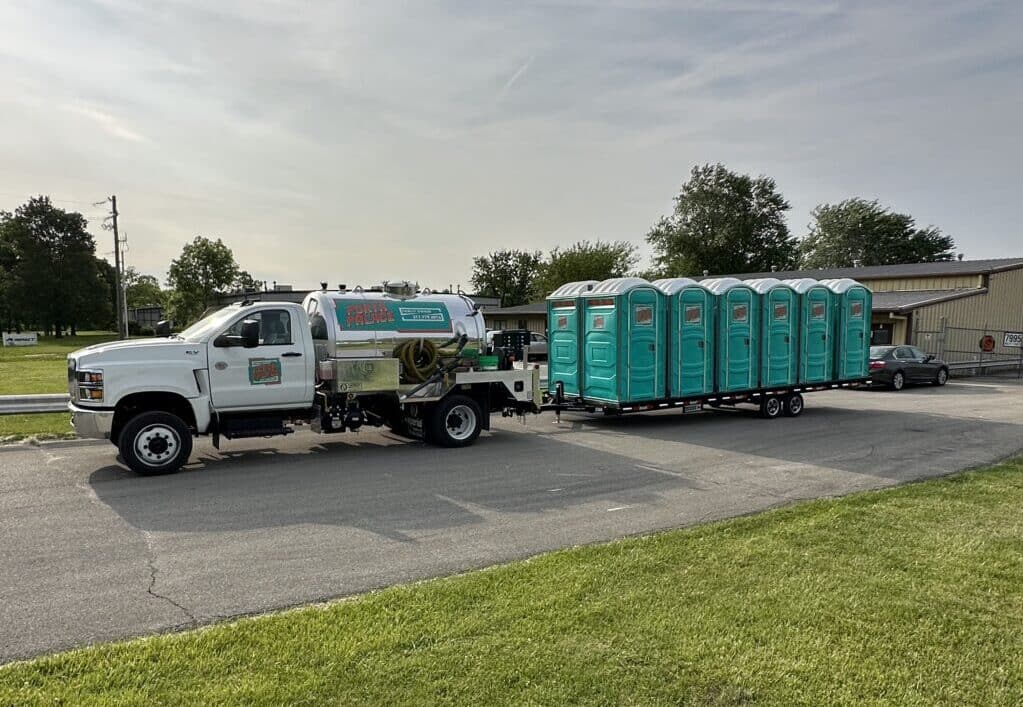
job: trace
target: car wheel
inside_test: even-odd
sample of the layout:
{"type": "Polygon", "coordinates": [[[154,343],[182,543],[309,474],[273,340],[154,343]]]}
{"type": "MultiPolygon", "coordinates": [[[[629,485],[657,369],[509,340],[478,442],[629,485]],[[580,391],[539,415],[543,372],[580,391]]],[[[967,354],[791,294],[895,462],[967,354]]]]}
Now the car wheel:
{"type": "Polygon", "coordinates": [[[949,375],[948,370],[944,368],[940,368],[937,373],[933,382],[937,386],[943,386],[947,383],[949,375]]]}
{"type": "Polygon", "coordinates": [[[176,472],[186,463],[192,450],[192,437],[191,432],[183,420],[174,414],[160,411],[151,411],[142,413],[129,420],[122,430],[119,439],[119,446],[120,455],[126,465],[140,475],[154,475],[176,472]]]}
{"type": "Polygon", "coordinates": [[[482,430],[482,411],[478,403],[470,397],[462,395],[451,395],[436,404],[428,420],[429,430],[428,441],[439,446],[450,447],[463,447],[472,445],[482,430]]]}
{"type": "Polygon", "coordinates": [[[784,410],[782,399],[775,396],[768,396],[761,401],[760,408],[760,415],[766,419],[774,419],[782,415],[784,410]]]}
{"type": "Polygon", "coordinates": [[[804,406],[804,401],[803,396],[797,392],[791,394],[785,398],[784,405],[784,413],[786,416],[793,417],[799,416],[803,412],[804,406]]]}
{"type": "Polygon", "coordinates": [[[899,391],[903,389],[905,385],[905,376],[902,371],[898,371],[893,374],[890,386],[892,390],[899,391]]]}

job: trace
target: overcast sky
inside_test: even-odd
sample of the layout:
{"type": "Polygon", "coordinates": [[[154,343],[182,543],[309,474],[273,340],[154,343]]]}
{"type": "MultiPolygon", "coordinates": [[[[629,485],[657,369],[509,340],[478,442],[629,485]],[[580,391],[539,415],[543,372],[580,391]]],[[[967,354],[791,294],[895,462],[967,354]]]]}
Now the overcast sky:
{"type": "Polygon", "coordinates": [[[473,256],[503,247],[546,249],[584,239],[625,239],[641,244],[649,227],[667,211],[693,164],[719,161],[736,170],[772,176],[791,205],[789,228],[802,237],[813,206],[853,196],[874,198],[951,234],[967,258],[1023,256],[1019,210],[1023,154],[1023,3],[940,0],[921,2],[620,1],[339,3],[238,0],[183,0],[172,2],[4,0],[0,13],[0,209],[12,209],[32,194],[49,194],[60,206],[85,213],[105,255],[113,250],[90,202],[117,193],[131,265],[164,278],[167,264],[195,234],[221,237],[255,277],[309,288],[320,281],[370,284],[403,277],[434,287],[468,282],[473,256]]]}

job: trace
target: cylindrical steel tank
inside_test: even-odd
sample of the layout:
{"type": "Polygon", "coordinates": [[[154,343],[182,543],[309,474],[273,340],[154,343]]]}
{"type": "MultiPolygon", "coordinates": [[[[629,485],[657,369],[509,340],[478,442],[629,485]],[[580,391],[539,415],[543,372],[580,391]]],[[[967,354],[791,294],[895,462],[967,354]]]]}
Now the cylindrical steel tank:
{"type": "Polygon", "coordinates": [[[408,340],[427,340],[439,347],[464,333],[468,337],[467,348],[483,351],[486,330],[484,320],[472,300],[463,295],[422,292],[406,296],[398,296],[382,292],[356,291],[322,291],[310,293],[303,302],[309,316],[319,361],[330,357],[353,358],[393,357],[396,345],[408,340]]]}

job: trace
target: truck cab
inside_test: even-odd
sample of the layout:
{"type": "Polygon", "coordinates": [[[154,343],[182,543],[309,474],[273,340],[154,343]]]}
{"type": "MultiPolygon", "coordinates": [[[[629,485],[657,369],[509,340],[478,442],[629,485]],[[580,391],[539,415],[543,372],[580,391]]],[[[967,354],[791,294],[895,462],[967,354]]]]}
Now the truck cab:
{"type": "Polygon", "coordinates": [[[480,363],[484,330],[481,316],[467,297],[423,294],[405,288],[395,295],[379,292],[318,291],[302,302],[242,302],[222,308],[179,333],[156,338],[112,342],[79,349],[68,356],[68,382],[73,426],[79,436],[110,439],[127,465],[141,475],[175,471],[187,462],[195,436],[210,435],[218,448],[222,439],[287,435],[299,424],[324,434],[359,430],[363,425],[388,427],[397,434],[444,446],[468,446],[488,427],[490,413],[523,414],[540,411],[539,371],[484,371],[480,363]]]}

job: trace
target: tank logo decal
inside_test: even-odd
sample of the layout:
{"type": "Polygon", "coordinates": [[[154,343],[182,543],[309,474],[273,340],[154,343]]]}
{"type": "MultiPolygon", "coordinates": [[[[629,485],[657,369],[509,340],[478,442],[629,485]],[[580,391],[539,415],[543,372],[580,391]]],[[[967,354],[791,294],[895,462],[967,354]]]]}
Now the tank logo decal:
{"type": "Polygon", "coordinates": [[[249,380],[251,385],[276,385],[282,383],[282,373],[281,362],[279,358],[249,358],[249,380]]]}
{"type": "Polygon", "coordinates": [[[341,300],[336,303],[337,320],[342,330],[352,330],[414,332],[452,332],[450,317],[445,304],[434,302],[352,302],[341,300]]]}

